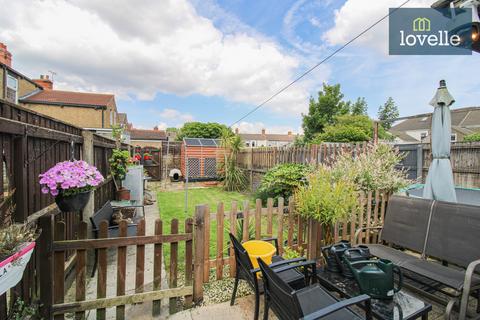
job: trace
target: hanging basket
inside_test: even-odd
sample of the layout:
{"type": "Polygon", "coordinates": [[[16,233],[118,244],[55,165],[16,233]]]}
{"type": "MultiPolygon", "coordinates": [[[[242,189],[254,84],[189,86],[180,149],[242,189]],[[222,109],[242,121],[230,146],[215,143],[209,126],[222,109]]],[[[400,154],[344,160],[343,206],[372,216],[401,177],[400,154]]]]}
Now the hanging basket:
{"type": "Polygon", "coordinates": [[[69,212],[80,211],[84,209],[89,200],[91,191],[88,191],[65,197],[61,195],[61,194],[55,197],[55,201],[60,210],[64,212],[69,212]]]}
{"type": "Polygon", "coordinates": [[[35,246],[35,242],[29,242],[21,246],[20,250],[6,259],[0,262],[0,295],[2,295],[9,289],[15,286],[19,283],[23,276],[24,271],[30,259],[33,252],[35,246]]]}

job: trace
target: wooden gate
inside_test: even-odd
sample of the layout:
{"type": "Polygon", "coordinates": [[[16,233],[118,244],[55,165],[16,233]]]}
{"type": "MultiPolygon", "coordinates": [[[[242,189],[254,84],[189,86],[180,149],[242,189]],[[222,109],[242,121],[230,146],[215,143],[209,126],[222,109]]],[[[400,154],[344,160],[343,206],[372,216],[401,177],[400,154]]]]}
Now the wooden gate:
{"type": "Polygon", "coordinates": [[[179,233],[179,224],[177,219],[171,220],[170,231],[164,233],[161,220],[155,220],[155,235],[145,236],[145,221],[141,220],[137,225],[136,236],[127,236],[128,225],[126,221],[122,221],[119,226],[119,238],[108,238],[108,221],[102,221],[98,233],[99,239],[87,239],[87,223],[81,221],[78,232],[78,240],[64,240],[65,232],[65,222],[55,222],[52,216],[41,217],[39,222],[42,229],[42,235],[39,247],[44,248],[45,256],[41,263],[42,283],[41,287],[42,315],[45,319],[65,319],[65,314],[74,314],[76,319],[84,319],[87,310],[96,310],[96,319],[106,319],[106,308],[115,308],[116,319],[125,319],[125,309],[126,305],[152,301],[152,316],[160,315],[160,305],[161,299],[170,298],[170,313],[176,312],[179,297],[185,297],[184,305],[189,308],[192,303],[193,288],[192,283],[193,251],[193,224],[192,219],[186,219],[184,233],[179,233]],[[75,298],[68,301],[65,300],[65,275],[64,271],[65,255],[68,250],[76,251],[75,278],[75,298]],[[98,267],[95,274],[96,280],[95,297],[87,296],[87,250],[95,250],[98,258],[98,267]],[[185,264],[185,285],[177,288],[178,263],[178,256],[179,244],[185,247],[185,260],[179,262],[185,264]],[[135,248],[136,256],[135,270],[132,279],[127,279],[127,249],[130,245],[135,248]],[[106,272],[111,268],[116,268],[116,289],[114,295],[107,296],[107,290],[108,278],[112,276],[112,272],[106,272]],[[163,263],[169,266],[168,289],[161,289],[163,263]],[[145,245],[154,244],[153,256],[150,262],[146,261],[146,250],[145,245]],[[167,244],[170,248],[170,261],[163,262],[163,255],[162,250],[167,244]],[[115,263],[108,259],[108,250],[116,250],[116,259],[115,263]],[[153,269],[153,279],[146,279],[145,271],[153,269]],[[126,287],[129,283],[134,285],[134,292],[130,293],[126,292],[126,287]],[[153,290],[145,291],[146,283],[151,281],[153,290]],[[153,264],[147,266],[145,262],[153,264]]]}

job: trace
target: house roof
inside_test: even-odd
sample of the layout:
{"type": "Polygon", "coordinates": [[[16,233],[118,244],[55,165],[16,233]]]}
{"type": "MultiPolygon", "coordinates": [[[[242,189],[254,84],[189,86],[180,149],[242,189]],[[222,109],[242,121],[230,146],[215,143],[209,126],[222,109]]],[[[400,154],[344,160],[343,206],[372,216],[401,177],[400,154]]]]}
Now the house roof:
{"type": "Polygon", "coordinates": [[[153,140],[151,141],[159,140],[163,141],[167,140],[167,136],[165,131],[163,130],[151,130],[135,129],[131,129],[130,132],[130,138],[132,141],[135,140],[153,140]]]}
{"type": "Polygon", "coordinates": [[[240,136],[242,140],[254,140],[259,141],[257,140],[276,141],[280,141],[293,142],[295,139],[295,135],[291,134],[290,135],[286,134],[255,134],[243,133],[239,133],[239,137],[240,136]]]}
{"type": "MultiPolygon", "coordinates": [[[[480,126],[480,107],[469,107],[467,108],[460,108],[451,110],[451,119],[452,127],[467,128],[473,126],[480,126]]],[[[411,117],[393,126],[389,131],[393,133],[417,130],[429,130],[431,126],[431,118],[432,112],[427,114],[423,114],[411,117]]]]}
{"type": "Polygon", "coordinates": [[[0,62],[0,66],[1,68],[5,68],[7,70],[11,73],[15,74],[16,76],[21,78],[29,82],[34,85],[39,89],[41,89],[41,86],[36,83],[31,79],[18,71],[9,66],[5,64],[0,62]]]}
{"type": "Polygon", "coordinates": [[[106,94],[94,93],[78,92],[55,90],[42,90],[21,98],[20,97],[20,102],[26,103],[45,104],[50,104],[65,105],[89,107],[106,107],[114,98],[114,94],[106,94]]]}

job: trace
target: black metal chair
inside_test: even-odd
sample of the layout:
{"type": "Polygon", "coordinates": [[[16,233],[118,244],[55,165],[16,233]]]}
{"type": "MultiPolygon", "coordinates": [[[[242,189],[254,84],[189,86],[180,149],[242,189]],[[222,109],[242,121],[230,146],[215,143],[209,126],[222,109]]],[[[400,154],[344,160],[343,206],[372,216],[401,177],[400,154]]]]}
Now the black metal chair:
{"type": "MultiPolygon", "coordinates": [[[[235,282],[230,305],[234,304],[239,281],[240,280],[245,280],[254,291],[255,295],[255,307],[254,320],[258,320],[259,310],[259,304],[260,296],[263,292],[263,288],[262,279],[257,278],[257,274],[261,271],[259,268],[254,269],[250,259],[246,250],[240,242],[236,239],[234,235],[230,233],[229,236],[235,252],[236,270],[235,282]]],[[[306,279],[304,274],[293,268],[286,270],[280,274],[281,278],[295,288],[304,288],[308,280],[306,279]]],[[[296,263],[307,260],[304,258],[300,258],[285,260],[281,257],[276,255],[272,257],[272,262],[271,267],[275,268],[294,263],[296,263]]],[[[267,241],[273,241],[278,254],[278,242],[276,238],[261,239],[267,241]]]]}
{"type": "Polygon", "coordinates": [[[293,320],[302,319],[306,320],[321,319],[335,320],[372,319],[370,300],[369,295],[362,295],[346,300],[340,301],[338,300],[316,283],[302,289],[296,290],[283,280],[279,275],[283,272],[292,268],[304,268],[305,272],[311,273],[313,280],[316,272],[315,262],[304,261],[296,265],[288,265],[274,270],[266,264],[260,259],[258,259],[260,268],[263,276],[265,295],[265,301],[264,320],[268,320],[268,313],[270,308],[280,320],[293,320]],[[362,317],[347,307],[365,303],[365,310],[366,316],[362,317]]]}

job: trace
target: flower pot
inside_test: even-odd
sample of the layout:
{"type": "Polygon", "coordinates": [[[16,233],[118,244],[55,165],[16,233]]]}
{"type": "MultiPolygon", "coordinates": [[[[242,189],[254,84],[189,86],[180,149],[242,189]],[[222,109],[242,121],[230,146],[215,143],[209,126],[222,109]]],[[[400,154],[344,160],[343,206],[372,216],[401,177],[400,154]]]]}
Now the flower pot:
{"type": "Polygon", "coordinates": [[[61,194],[55,197],[55,201],[60,210],[64,212],[68,212],[79,211],[83,210],[87,203],[88,203],[90,196],[90,191],[86,192],[79,193],[71,196],[64,197],[61,194]]]}
{"type": "Polygon", "coordinates": [[[30,259],[33,252],[35,246],[35,242],[29,242],[22,245],[16,253],[7,258],[0,262],[0,295],[2,295],[11,288],[15,286],[19,283],[22,278],[25,269],[30,259]]]}
{"type": "Polygon", "coordinates": [[[153,164],[153,160],[149,159],[148,160],[144,160],[144,165],[148,166],[153,164]]]}
{"type": "Polygon", "coordinates": [[[116,194],[117,200],[129,200],[131,199],[130,190],[127,189],[123,187],[116,191],[116,194]]]}

